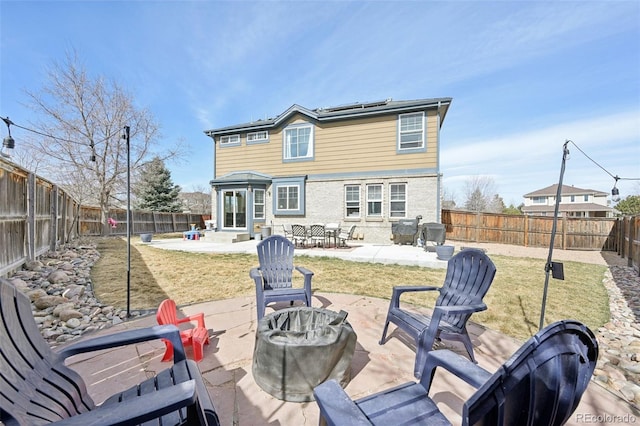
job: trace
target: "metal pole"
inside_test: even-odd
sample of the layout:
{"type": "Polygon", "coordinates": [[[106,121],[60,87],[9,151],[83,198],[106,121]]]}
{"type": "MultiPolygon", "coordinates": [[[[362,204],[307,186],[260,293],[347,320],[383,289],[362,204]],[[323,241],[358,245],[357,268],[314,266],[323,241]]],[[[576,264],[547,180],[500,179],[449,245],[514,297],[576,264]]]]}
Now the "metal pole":
{"type": "Polygon", "coordinates": [[[566,161],[569,154],[567,146],[570,140],[566,140],[563,146],[563,154],[559,179],[556,196],[552,229],[550,239],[550,244],[547,261],[545,268],[546,273],[542,303],[539,327],[540,331],[544,325],[544,319],[550,274],[553,268],[552,259],[555,237],[557,226],[557,222],[559,211],[559,206],[561,198],[562,187],[566,161]]]}
{"type": "Polygon", "coordinates": [[[130,194],[130,126],[124,126],[125,133],[127,156],[127,231],[127,307],[126,311],[127,317],[130,317],[130,283],[131,261],[131,225],[130,194]]]}

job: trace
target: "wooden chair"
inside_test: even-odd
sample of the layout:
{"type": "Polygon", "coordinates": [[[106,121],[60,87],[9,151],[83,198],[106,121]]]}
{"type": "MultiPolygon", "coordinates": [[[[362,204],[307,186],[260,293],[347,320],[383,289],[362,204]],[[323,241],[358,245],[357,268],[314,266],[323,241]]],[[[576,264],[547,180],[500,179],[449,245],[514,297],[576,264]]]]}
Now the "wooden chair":
{"type": "Polygon", "coordinates": [[[94,425],[137,424],[152,420],[161,425],[183,425],[188,424],[219,425],[219,421],[196,362],[186,359],[179,332],[175,326],[160,326],[131,330],[86,340],[64,347],[58,352],[53,352],[42,336],[33,318],[30,300],[5,279],[0,280],[0,423],[7,425],[38,425],[52,423],[67,425],[94,425]],[[82,379],[76,372],[65,365],[64,360],[72,355],[147,341],[155,339],[167,339],[172,343],[174,350],[174,365],[130,389],[115,394],[98,406],[92,400],[82,379]]]}
{"type": "MultiPolygon", "coordinates": [[[[169,324],[177,326],[184,323],[196,322],[196,327],[182,330],[181,329],[180,334],[183,346],[192,346],[194,355],[194,361],[199,362],[203,357],[203,348],[204,344],[209,344],[209,334],[204,322],[204,313],[200,313],[184,318],[177,318],[177,308],[175,302],[171,299],[167,299],[162,301],[157,311],[156,318],[159,325],[167,325],[169,324]]],[[[163,340],[166,346],[166,351],[161,361],[168,361],[172,358],[174,353],[172,343],[167,340],[163,340]]]]}
{"type": "Polygon", "coordinates": [[[419,379],[426,354],[430,350],[437,339],[444,339],[460,341],[464,344],[471,360],[475,362],[473,347],[466,328],[466,324],[472,313],[487,310],[486,306],[482,301],[492,282],[496,272],[495,266],[489,257],[482,250],[472,249],[465,249],[448,260],[446,277],[442,287],[424,286],[394,286],[392,296],[380,343],[385,344],[387,331],[390,321],[414,338],[417,348],[416,361],[414,373],[419,379]],[[436,291],[440,293],[436,301],[432,316],[423,315],[403,309],[400,305],[400,296],[407,292],[419,292],[421,291],[436,291]],[[424,338],[420,337],[425,334],[424,338]]]}
{"type": "Polygon", "coordinates": [[[332,425],[451,424],[428,395],[436,368],[442,367],[478,390],[464,403],[461,415],[463,425],[510,425],[517,426],[562,425],[568,420],[577,407],[594,371],[598,355],[598,345],[594,335],[586,326],[576,321],[566,320],[551,324],[531,338],[505,363],[493,374],[448,349],[428,352],[420,382],[411,382],[353,401],[336,381],[327,381],[314,389],[314,395],[322,416],[328,425],[332,425]]]}
{"type": "Polygon", "coordinates": [[[256,288],[256,304],[258,321],[264,316],[265,308],[270,302],[287,301],[302,300],[307,307],[311,307],[311,282],[314,272],[299,266],[294,266],[294,244],[283,236],[277,235],[272,235],[261,241],[257,246],[258,257],[260,266],[250,270],[250,277],[254,280],[256,288]],[[292,278],[294,269],[304,275],[303,288],[293,288],[292,278]]]}

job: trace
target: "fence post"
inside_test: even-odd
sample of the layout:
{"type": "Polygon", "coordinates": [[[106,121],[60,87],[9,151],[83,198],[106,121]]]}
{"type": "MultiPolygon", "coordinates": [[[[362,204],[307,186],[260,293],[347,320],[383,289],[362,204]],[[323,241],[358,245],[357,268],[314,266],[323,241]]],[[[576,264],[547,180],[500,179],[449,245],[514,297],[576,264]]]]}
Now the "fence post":
{"type": "Polygon", "coordinates": [[[529,216],[527,215],[523,215],[524,224],[523,225],[523,232],[524,234],[523,239],[523,243],[524,247],[527,247],[528,245],[528,234],[529,216]]]}
{"type": "Polygon", "coordinates": [[[36,178],[35,174],[30,172],[27,179],[27,219],[26,224],[27,228],[26,232],[27,238],[27,257],[30,261],[35,259],[35,244],[36,238],[35,215],[36,184],[36,178]]]}
{"type": "MultiPolygon", "coordinates": [[[[634,245],[635,238],[636,231],[635,233],[636,228],[635,223],[638,217],[629,217],[629,233],[628,256],[628,263],[627,261],[628,266],[633,267],[633,262],[635,254],[634,245]]],[[[639,274],[640,272],[640,263],[639,265],[639,274]]]]}
{"type": "Polygon", "coordinates": [[[561,246],[564,251],[566,249],[567,231],[567,217],[565,213],[562,217],[562,222],[561,220],[562,228],[562,242],[561,246]]]}
{"type": "Polygon", "coordinates": [[[51,222],[50,226],[49,247],[49,251],[55,251],[57,245],[58,225],[57,221],[58,205],[58,185],[53,185],[50,196],[50,214],[51,222]]]}

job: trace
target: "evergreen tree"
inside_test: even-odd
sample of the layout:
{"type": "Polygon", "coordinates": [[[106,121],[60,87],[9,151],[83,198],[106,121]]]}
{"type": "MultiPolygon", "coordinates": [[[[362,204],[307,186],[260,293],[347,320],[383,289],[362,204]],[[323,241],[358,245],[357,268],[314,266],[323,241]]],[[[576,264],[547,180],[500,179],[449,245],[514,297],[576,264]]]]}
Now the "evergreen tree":
{"type": "Polygon", "coordinates": [[[623,215],[636,215],[640,214],[640,195],[631,195],[622,200],[616,204],[615,208],[623,215]]]}
{"type": "Polygon", "coordinates": [[[178,197],[181,190],[180,186],[176,185],[172,182],[170,171],[165,167],[164,163],[160,158],[156,157],[150,162],[144,165],[141,172],[139,181],[134,191],[136,198],[136,209],[149,210],[160,212],[178,212],[182,211],[182,204],[178,197]]]}

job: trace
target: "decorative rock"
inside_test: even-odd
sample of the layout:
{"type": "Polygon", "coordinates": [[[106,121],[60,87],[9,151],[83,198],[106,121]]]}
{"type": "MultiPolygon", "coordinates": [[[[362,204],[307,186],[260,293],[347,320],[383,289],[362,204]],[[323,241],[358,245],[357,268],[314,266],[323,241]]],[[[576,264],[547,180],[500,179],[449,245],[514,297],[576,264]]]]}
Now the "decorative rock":
{"type": "Polygon", "coordinates": [[[64,303],[68,300],[60,296],[50,296],[49,295],[40,297],[33,302],[36,308],[41,310],[58,305],[59,304],[64,303]]]}
{"type": "Polygon", "coordinates": [[[66,326],[73,329],[80,327],[81,323],[81,321],[77,318],[75,317],[73,317],[66,321],[66,326]]]}
{"type": "Polygon", "coordinates": [[[42,297],[47,296],[47,292],[41,289],[36,289],[27,293],[27,295],[30,299],[33,302],[38,299],[42,297]]]}
{"type": "Polygon", "coordinates": [[[70,279],[69,275],[65,272],[61,270],[56,270],[51,273],[47,278],[48,281],[53,284],[54,283],[68,282],[71,280],[70,279]]]}
{"type": "MultiPolygon", "coordinates": [[[[70,320],[73,319],[83,318],[83,314],[75,310],[69,309],[61,311],[58,316],[59,316],[60,320],[69,323],[70,320]]],[[[77,327],[72,327],[74,328],[78,327],[76,326],[77,327]]]]}
{"type": "Polygon", "coordinates": [[[44,266],[42,262],[35,260],[33,261],[27,261],[25,264],[25,269],[31,271],[41,271],[43,266],[44,266]]]}
{"type": "Polygon", "coordinates": [[[73,284],[68,286],[67,287],[64,291],[63,290],[62,296],[68,298],[68,299],[72,299],[83,295],[86,287],[82,286],[73,284]]]}

